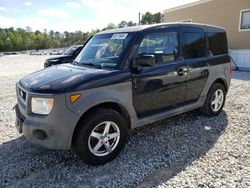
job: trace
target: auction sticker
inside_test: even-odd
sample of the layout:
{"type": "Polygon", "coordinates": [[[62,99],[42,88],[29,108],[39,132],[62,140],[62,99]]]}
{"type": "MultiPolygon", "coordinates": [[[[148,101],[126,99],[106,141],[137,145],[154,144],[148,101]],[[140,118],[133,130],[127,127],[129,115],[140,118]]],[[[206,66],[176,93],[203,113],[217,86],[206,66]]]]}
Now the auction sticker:
{"type": "Polygon", "coordinates": [[[111,38],[112,39],[125,39],[127,37],[128,33],[115,33],[117,34],[113,34],[111,38]]]}

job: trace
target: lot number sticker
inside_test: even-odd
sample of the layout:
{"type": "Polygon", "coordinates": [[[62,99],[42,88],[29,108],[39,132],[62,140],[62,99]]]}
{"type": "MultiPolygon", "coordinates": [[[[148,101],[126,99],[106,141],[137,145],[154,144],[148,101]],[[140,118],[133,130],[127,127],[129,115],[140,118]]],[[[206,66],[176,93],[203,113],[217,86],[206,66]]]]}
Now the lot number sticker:
{"type": "Polygon", "coordinates": [[[112,39],[121,39],[122,40],[126,38],[128,34],[126,33],[118,33],[120,34],[116,33],[118,34],[113,34],[111,38],[112,39]]]}

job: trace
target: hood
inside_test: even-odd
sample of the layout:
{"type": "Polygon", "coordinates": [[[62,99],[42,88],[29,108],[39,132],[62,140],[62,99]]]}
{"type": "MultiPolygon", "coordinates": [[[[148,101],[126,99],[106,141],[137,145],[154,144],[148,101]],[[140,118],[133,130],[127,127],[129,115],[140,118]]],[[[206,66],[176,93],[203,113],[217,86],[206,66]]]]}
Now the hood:
{"type": "Polygon", "coordinates": [[[105,84],[105,77],[113,77],[112,75],[117,73],[118,70],[111,70],[99,69],[90,67],[76,66],[67,64],[67,65],[54,66],[49,68],[38,71],[27,76],[20,80],[20,84],[30,92],[41,93],[58,93],[68,91],[76,91],[87,88],[99,86],[105,84]]]}
{"type": "Polygon", "coordinates": [[[68,58],[73,57],[70,55],[60,55],[58,56],[54,56],[47,59],[47,61],[53,60],[52,61],[54,60],[68,58]]]}

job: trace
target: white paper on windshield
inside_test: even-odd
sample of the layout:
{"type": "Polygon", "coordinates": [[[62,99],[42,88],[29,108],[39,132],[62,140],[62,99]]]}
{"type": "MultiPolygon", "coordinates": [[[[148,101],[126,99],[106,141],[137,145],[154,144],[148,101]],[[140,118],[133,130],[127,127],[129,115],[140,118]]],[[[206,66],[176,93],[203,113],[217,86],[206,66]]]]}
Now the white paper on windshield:
{"type": "Polygon", "coordinates": [[[158,51],[160,50],[156,51],[155,50],[155,54],[163,54],[163,51],[158,51]]]}
{"type": "Polygon", "coordinates": [[[123,39],[122,40],[126,38],[128,34],[126,33],[115,33],[117,34],[113,34],[111,38],[112,39],[121,39],[119,40],[123,39]]]}

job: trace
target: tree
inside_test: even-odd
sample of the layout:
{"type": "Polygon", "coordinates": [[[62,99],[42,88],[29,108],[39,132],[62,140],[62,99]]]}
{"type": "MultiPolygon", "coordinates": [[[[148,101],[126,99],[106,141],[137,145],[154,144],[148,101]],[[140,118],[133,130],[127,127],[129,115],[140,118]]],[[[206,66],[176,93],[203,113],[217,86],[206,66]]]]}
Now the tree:
{"type": "Polygon", "coordinates": [[[13,44],[10,38],[8,38],[10,37],[6,38],[5,42],[4,42],[6,49],[12,49],[13,51],[13,44]]]}
{"type": "Polygon", "coordinates": [[[118,28],[128,27],[127,26],[127,22],[126,21],[122,21],[118,24],[118,28]]]}
{"type": "Polygon", "coordinates": [[[161,23],[162,21],[162,14],[159,12],[153,15],[153,22],[156,23],[161,23]]]}
{"type": "Polygon", "coordinates": [[[26,26],[26,31],[28,32],[32,32],[32,28],[30,26],[26,26]]]}
{"type": "Polygon", "coordinates": [[[109,23],[106,27],[101,30],[103,31],[113,29],[115,29],[116,28],[115,24],[111,23],[109,23]]]}
{"type": "MultiPolygon", "coordinates": [[[[80,44],[84,44],[91,36],[100,31],[99,29],[94,29],[90,32],[86,32],[84,33],[81,31],[70,32],[66,31],[62,33],[57,31],[49,30],[48,32],[45,28],[42,32],[38,30],[32,31],[31,27],[27,26],[25,29],[19,28],[16,29],[12,27],[8,28],[0,28],[0,52],[7,51],[18,51],[27,50],[52,48],[63,47],[68,47],[72,45],[80,44]]],[[[104,28],[101,30],[106,30],[111,29],[127,27],[136,25],[136,23],[129,21],[122,21],[117,25],[110,23],[104,28]]],[[[150,14],[152,13],[147,13],[150,14]]]]}
{"type": "Polygon", "coordinates": [[[128,27],[132,26],[136,26],[136,23],[132,22],[133,21],[129,21],[128,23],[127,21],[127,25],[128,27]]]}
{"type": "Polygon", "coordinates": [[[151,12],[146,12],[146,13],[142,15],[141,24],[143,25],[148,24],[152,24],[154,20],[153,21],[154,17],[153,19],[153,14],[149,13],[151,12]]]}
{"type": "Polygon", "coordinates": [[[155,14],[149,13],[151,12],[146,12],[143,16],[142,14],[141,24],[143,25],[148,24],[161,23],[162,17],[161,13],[159,12],[155,14]]]}

